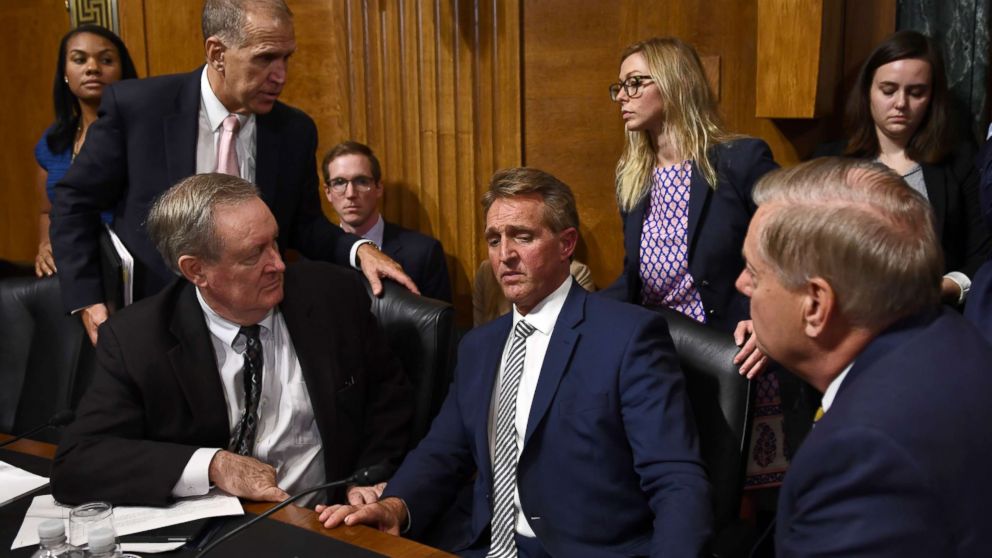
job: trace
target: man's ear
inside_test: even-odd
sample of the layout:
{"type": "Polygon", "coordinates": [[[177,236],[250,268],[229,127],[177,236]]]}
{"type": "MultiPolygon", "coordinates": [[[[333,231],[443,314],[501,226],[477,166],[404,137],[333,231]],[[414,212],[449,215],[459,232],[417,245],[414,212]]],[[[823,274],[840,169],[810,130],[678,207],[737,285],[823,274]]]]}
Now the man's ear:
{"type": "Polygon", "coordinates": [[[561,250],[561,256],[565,259],[570,258],[574,252],[577,245],[578,233],[574,227],[569,227],[561,232],[559,235],[561,250]]]}
{"type": "Polygon", "coordinates": [[[211,36],[205,40],[205,48],[206,62],[208,66],[217,72],[223,75],[224,71],[224,54],[227,48],[217,36],[211,36]]]}
{"type": "Polygon", "coordinates": [[[189,255],[182,255],[178,261],[178,266],[181,273],[185,278],[198,287],[204,287],[206,284],[206,276],[203,261],[199,258],[189,255]]]}
{"type": "Polygon", "coordinates": [[[811,338],[821,337],[832,322],[836,315],[836,297],[831,285],[821,277],[814,277],[807,282],[802,302],[802,316],[804,327],[804,333],[811,338]]]}

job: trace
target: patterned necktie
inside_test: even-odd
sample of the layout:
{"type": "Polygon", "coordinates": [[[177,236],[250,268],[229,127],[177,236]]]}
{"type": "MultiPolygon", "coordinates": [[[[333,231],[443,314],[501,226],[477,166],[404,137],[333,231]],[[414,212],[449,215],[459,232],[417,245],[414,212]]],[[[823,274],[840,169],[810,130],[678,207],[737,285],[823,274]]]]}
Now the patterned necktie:
{"type": "Polygon", "coordinates": [[[490,548],[487,558],[515,558],[517,554],[514,538],[516,511],[514,503],[514,496],[516,485],[517,461],[516,401],[521,377],[523,373],[527,339],[536,329],[521,319],[515,326],[512,342],[500,382],[496,421],[496,437],[493,463],[494,479],[494,498],[490,548]]]}
{"type": "Polygon", "coordinates": [[[231,451],[246,456],[252,455],[258,424],[258,408],[260,396],[263,368],[263,352],[259,337],[260,325],[242,327],[239,332],[234,342],[236,349],[240,340],[244,338],[244,365],[243,369],[244,397],[244,410],[241,420],[235,429],[231,451]]]}
{"type": "Polygon", "coordinates": [[[216,172],[240,177],[240,167],[235,146],[237,137],[240,127],[240,121],[235,114],[230,114],[222,121],[222,129],[219,143],[217,151],[217,161],[216,172]]]}

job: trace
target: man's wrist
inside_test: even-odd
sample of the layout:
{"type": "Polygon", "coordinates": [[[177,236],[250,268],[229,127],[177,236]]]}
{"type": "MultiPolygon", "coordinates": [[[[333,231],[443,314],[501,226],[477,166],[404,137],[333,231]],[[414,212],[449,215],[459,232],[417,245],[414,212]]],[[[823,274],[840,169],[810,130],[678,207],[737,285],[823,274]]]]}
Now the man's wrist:
{"type": "Polygon", "coordinates": [[[361,269],[360,259],[358,255],[359,249],[366,244],[370,244],[374,250],[379,251],[379,249],[374,242],[368,239],[361,239],[353,244],[350,255],[350,262],[353,268],[357,269],[361,269]]]}
{"type": "Polygon", "coordinates": [[[391,496],[377,502],[388,509],[392,515],[396,518],[401,534],[407,533],[410,529],[412,523],[408,506],[404,500],[395,496],[391,496]]]}

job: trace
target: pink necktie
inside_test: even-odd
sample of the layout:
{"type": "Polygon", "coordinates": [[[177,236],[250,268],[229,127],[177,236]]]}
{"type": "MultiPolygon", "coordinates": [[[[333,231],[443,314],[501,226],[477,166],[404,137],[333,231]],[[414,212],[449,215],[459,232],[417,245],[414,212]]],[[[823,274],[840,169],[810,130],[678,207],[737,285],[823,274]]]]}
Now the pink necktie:
{"type": "Polygon", "coordinates": [[[230,114],[223,120],[221,135],[217,151],[217,163],[216,172],[240,177],[240,168],[235,145],[237,135],[240,128],[240,122],[238,118],[235,114],[230,114]]]}

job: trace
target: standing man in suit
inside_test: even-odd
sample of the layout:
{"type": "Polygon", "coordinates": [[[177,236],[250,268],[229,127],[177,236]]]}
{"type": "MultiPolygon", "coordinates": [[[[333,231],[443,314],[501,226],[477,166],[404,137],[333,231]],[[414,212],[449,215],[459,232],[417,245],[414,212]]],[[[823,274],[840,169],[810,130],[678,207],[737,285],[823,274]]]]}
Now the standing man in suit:
{"type": "Polygon", "coordinates": [[[317,181],[314,160],[317,138],[315,124],[305,113],[277,101],[287,80],[288,62],[296,47],[292,15],[282,0],[205,0],[202,19],[207,65],[190,73],[128,81],[125,87],[105,90],[97,122],[89,128],[86,144],[63,179],[56,185],[51,234],[66,310],[79,311],[91,340],[95,343],[97,327],[108,317],[99,257],[100,211],[114,210],[114,230],[135,259],[134,300],[155,294],[169,283],[171,275],[149,239],[144,223],[153,200],[178,181],[194,173],[220,172],[235,175],[259,185],[261,196],[276,217],[281,248],[296,248],[309,258],[360,266],[377,293],[381,291],[380,277],[391,277],[417,291],[398,265],[369,242],[344,233],[323,216],[315,190],[317,181]]]}
{"type": "MultiPolygon", "coordinates": [[[[239,178],[214,173],[191,176],[165,193],[150,210],[147,229],[164,259],[181,278],[161,292],[124,309],[102,325],[97,350],[98,370],[57,453],[52,473],[53,494],[60,502],[107,501],[117,504],[164,505],[179,497],[205,494],[212,484],[231,494],[253,500],[280,501],[290,493],[348,475],[358,468],[399,462],[407,441],[406,428],[412,411],[408,384],[379,334],[365,290],[352,272],[318,261],[284,266],[277,244],[278,225],[254,186],[239,178]]],[[[348,502],[374,501],[378,494],[375,489],[348,488],[348,502]]]]}
{"type": "Polygon", "coordinates": [[[332,147],[324,157],[321,165],[324,181],[324,194],[335,209],[344,231],[372,241],[386,254],[399,263],[417,286],[422,295],[451,303],[450,281],[442,245],[437,239],[385,221],[377,207],[383,195],[382,171],[379,160],[369,147],[359,142],[347,141],[332,147]]]}
{"type": "Polygon", "coordinates": [[[471,516],[453,550],[467,556],[575,557],[594,556],[698,556],[710,530],[709,487],[701,461],[684,382],[664,319],[648,310],[588,294],[569,275],[570,258],[577,242],[578,216],[570,188],[540,170],[521,168],[496,172],[483,199],[490,260],[506,297],[513,303],[513,312],[469,332],[460,344],[454,382],[429,434],[406,459],[377,505],[316,507],[325,525],[368,523],[393,533],[422,534],[453,501],[457,488],[474,474],[471,516]]]}
{"type": "Polygon", "coordinates": [[[747,265],[736,285],[751,301],[751,314],[762,351],[824,393],[821,418],[794,457],[780,493],[775,541],[778,557],[824,556],[992,556],[992,538],[985,532],[992,493],[992,408],[987,401],[992,389],[992,349],[960,315],[939,306],[943,264],[928,202],[890,170],[873,162],[825,158],[767,175],[754,191],[759,208],[750,225],[743,249],[747,265]]]}

